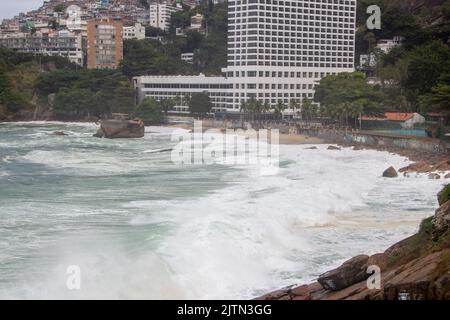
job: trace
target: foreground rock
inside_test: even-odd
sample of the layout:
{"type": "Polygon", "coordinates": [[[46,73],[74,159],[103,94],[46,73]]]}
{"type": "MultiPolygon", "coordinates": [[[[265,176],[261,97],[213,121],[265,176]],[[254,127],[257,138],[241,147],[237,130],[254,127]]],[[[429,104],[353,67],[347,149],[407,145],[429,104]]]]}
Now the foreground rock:
{"type": "Polygon", "coordinates": [[[422,173],[441,172],[445,172],[450,171],[450,160],[446,160],[435,163],[436,164],[431,164],[425,161],[421,161],[413,163],[407,166],[400,169],[399,168],[399,172],[413,172],[422,173]]]}
{"type": "Polygon", "coordinates": [[[341,148],[339,147],[334,146],[330,145],[331,146],[328,146],[327,150],[341,150],[341,148]]]}
{"type": "Polygon", "coordinates": [[[369,256],[365,255],[361,255],[353,258],[347,261],[342,265],[336,269],[327,272],[319,276],[318,281],[321,286],[327,290],[337,291],[364,280],[368,278],[368,274],[366,272],[368,265],[369,256]]]}
{"type": "Polygon", "coordinates": [[[383,172],[383,177],[394,178],[398,176],[398,174],[394,167],[390,167],[383,172]]]}
{"type": "Polygon", "coordinates": [[[62,131],[56,131],[48,135],[57,136],[65,136],[69,135],[62,131]]]}
{"type": "Polygon", "coordinates": [[[107,138],[111,139],[118,138],[141,138],[145,136],[145,127],[143,121],[139,120],[102,120],[100,128],[94,136],[100,138],[107,138]]]}
{"type": "Polygon", "coordinates": [[[345,262],[341,267],[321,275],[317,282],[307,285],[295,286],[277,291],[257,298],[257,300],[378,300],[450,300],[450,185],[447,185],[438,195],[440,206],[433,217],[423,220],[418,233],[393,245],[384,252],[369,257],[365,256],[358,256],[345,262]],[[380,288],[368,287],[372,279],[367,279],[369,274],[364,275],[362,271],[369,266],[377,266],[381,269],[380,288]]]}

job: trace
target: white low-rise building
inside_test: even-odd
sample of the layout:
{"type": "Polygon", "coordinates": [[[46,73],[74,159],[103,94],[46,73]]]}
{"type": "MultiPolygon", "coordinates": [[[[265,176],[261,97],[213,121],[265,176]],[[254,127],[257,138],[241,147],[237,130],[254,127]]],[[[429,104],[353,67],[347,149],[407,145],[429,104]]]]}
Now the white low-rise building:
{"type": "Polygon", "coordinates": [[[194,60],[194,53],[190,52],[188,53],[182,53],[181,56],[181,60],[182,60],[188,63],[193,64],[194,60]]]}
{"type": "Polygon", "coordinates": [[[231,88],[224,77],[208,77],[201,74],[196,76],[143,76],[134,78],[134,85],[137,91],[137,97],[139,102],[146,98],[151,98],[160,101],[166,99],[175,99],[178,103],[171,111],[183,113],[189,113],[186,97],[190,96],[195,93],[207,92],[213,104],[213,111],[218,112],[226,112],[231,101],[231,88]]]}
{"type": "Polygon", "coordinates": [[[165,31],[168,31],[170,27],[170,20],[173,13],[179,11],[183,10],[181,6],[171,5],[166,1],[161,3],[158,2],[150,4],[149,9],[149,22],[150,26],[161,29],[165,31]]]}
{"type": "Polygon", "coordinates": [[[130,40],[134,39],[141,40],[145,39],[145,28],[141,23],[137,23],[133,26],[124,26],[123,29],[123,40],[130,40]]]}
{"type": "Polygon", "coordinates": [[[379,40],[376,47],[384,53],[386,54],[388,53],[394,48],[398,46],[403,42],[404,38],[399,36],[397,36],[392,39],[383,39],[379,40]]]}
{"type": "Polygon", "coordinates": [[[19,51],[52,56],[59,56],[67,58],[70,61],[82,66],[84,63],[84,58],[82,36],[81,34],[76,34],[66,30],[56,32],[52,30],[49,32],[38,32],[32,35],[25,33],[21,33],[6,35],[0,37],[0,46],[19,51]]]}

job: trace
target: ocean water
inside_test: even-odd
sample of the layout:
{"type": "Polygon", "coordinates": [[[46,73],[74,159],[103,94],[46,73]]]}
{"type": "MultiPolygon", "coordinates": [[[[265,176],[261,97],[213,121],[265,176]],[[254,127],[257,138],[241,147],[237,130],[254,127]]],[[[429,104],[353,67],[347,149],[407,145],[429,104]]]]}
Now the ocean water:
{"type": "Polygon", "coordinates": [[[307,145],[281,145],[279,170],[261,171],[258,165],[232,165],[219,163],[207,165],[182,165],[173,163],[166,149],[174,146],[173,129],[148,126],[145,139],[129,140],[110,140],[93,138],[96,127],[92,124],[34,122],[34,123],[0,123],[0,298],[75,299],[244,299],[253,297],[284,286],[311,281],[321,273],[358,254],[371,254],[382,251],[395,242],[416,232],[422,218],[432,215],[437,206],[436,195],[444,180],[430,180],[424,175],[387,179],[380,176],[388,166],[401,167],[409,163],[407,159],[390,153],[369,150],[355,151],[348,148],[341,151],[328,151],[325,145],[319,145],[317,150],[307,150],[307,145]],[[79,266],[81,273],[80,290],[69,290],[66,284],[68,266],[79,266]],[[64,130],[69,136],[49,136],[55,130],[64,130]]]}

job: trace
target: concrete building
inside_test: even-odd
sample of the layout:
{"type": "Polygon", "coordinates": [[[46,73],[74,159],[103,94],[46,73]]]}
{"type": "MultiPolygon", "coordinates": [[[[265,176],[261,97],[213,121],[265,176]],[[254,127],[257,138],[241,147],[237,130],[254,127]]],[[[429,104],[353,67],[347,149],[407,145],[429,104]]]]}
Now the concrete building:
{"type": "Polygon", "coordinates": [[[100,18],[88,21],[87,58],[87,66],[91,69],[116,69],[123,57],[123,45],[122,32],[123,26],[121,21],[107,18],[100,18]]]}
{"type": "Polygon", "coordinates": [[[83,43],[81,34],[76,34],[67,30],[61,31],[48,30],[39,32],[32,35],[25,33],[6,34],[0,37],[0,46],[19,51],[24,52],[53,56],[59,56],[67,58],[68,60],[81,66],[83,66],[84,62],[83,43]]]}
{"type": "Polygon", "coordinates": [[[202,33],[205,33],[204,22],[204,16],[201,14],[197,14],[191,17],[191,21],[189,29],[195,31],[202,33]]]}
{"type": "Polygon", "coordinates": [[[384,53],[386,54],[388,53],[394,48],[398,46],[403,42],[404,38],[399,36],[397,36],[392,39],[382,39],[378,41],[376,48],[380,50],[384,53]]]}
{"type": "MultiPolygon", "coordinates": [[[[287,107],[292,99],[300,101],[304,98],[313,98],[314,87],[325,75],[354,71],[356,0],[303,0],[293,1],[271,0],[252,0],[244,1],[228,0],[228,53],[227,66],[222,71],[224,75],[222,79],[227,97],[225,105],[220,106],[230,112],[239,112],[243,102],[253,97],[274,107],[281,101],[287,107]]],[[[142,86],[142,94],[151,95],[153,90],[165,91],[162,81],[160,87],[154,82],[164,79],[144,77],[138,83],[142,86]]],[[[285,114],[292,115],[294,110],[286,109],[285,114]]],[[[165,77],[166,82],[173,77],[165,77]]]]}
{"type": "Polygon", "coordinates": [[[194,60],[194,53],[190,52],[188,53],[182,53],[181,56],[181,60],[182,60],[188,63],[193,64],[194,60]]]}
{"type": "Polygon", "coordinates": [[[149,21],[150,26],[164,30],[168,31],[170,27],[170,21],[172,13],[183,10],[181,6],[172,5],[165,1],[163,2],[158,2],[150,4],[149,9],[150,14],[149,21]]]}
{"type": "Polygon", "coordinates": [[[134,39],[141,40],[145,39],[145,28],[142,24],[138,23],[137,23],[133,26],[127,26],[123,27],[123,40],[129,40],[134,39]]]}
{"type": "Polygon", "coordinates": [[[178,105],[174,107],[171,111],[185,113],[190,112],[185,98],[193,93],[207,92],[209,95],[213,104],[213,111],[218,112],[227,112],[230,101],[229,99],[231,92],[231,85],[227,84],[225,77],[207,77],[202,74],[195,76],[143,76],[134,78],[134,85],[137,90],[137,95],[139,102],[146,98],[152,98],[158,101],[165,99],[174,99],[179,101],[178,105]]]}

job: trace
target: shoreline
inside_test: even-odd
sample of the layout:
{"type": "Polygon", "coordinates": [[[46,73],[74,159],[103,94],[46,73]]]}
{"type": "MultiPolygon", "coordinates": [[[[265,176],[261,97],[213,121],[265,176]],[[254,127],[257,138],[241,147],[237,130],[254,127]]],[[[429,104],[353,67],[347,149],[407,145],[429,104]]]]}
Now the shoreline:
{"type": "MultiPolygon", "coordinates": [[[[384,151],[407,158],[412,164],[408,169],[402,168],[396,168],[396,170],[403,170],[404,174],[411,172],[426,173],[440,172],[441,174],[450,171],[450,154],[434,153],[412,149],[396,147],[366,145],[359,143],[341,143],[328,139],[310,136],[309,135],[294,133],[279,133],[279,145],[313,145],[326,144],[334,146],[339,146],[339,148],[353,148],[353,150],[369,150],[384,151]]],[[[94,121],[79,120],[75,121],[49,120],[31,120],[29,121],[0,121],[0,124],[5,123],[59,123],[63,124],[68,123],[79,123],[97,125],[94,121]]],[[[186,130],[193,130],[193,125],[190,121],[170,122],[164,124],[154,125],[169,128],[178,128],[186,130]]],[[[222,127],[205,127],[204,130],[214,129],[225,130],[222,127]]],[[[444,176],[450,179],[450,173],[444,176]]]]}
{"type": "MultiPolygon", "coordinates": [[[[450,155],[448,154],[433,153],[414,149],[409,149],[397,147],[392,147],[388,146],[382,147],[370,145],[370,146],[359,143],[339,143],[330,139],[321,138],[295,133],[279,133],[279,145],[310,145],[327,144],[333,146],[339,146],[339,148],[353,148],[353,150],[370,150],[383,151],[398,155],[406,158],[413,164],[403,172],[431,173],[436,172],[445,173],[446,171],[450,171],[450,155]]],[[[175,128],[179,128],[192,131],[193,127],[191,123],[173,123],[164,126],[164,127],[175,128]]],[[[207,128],[210,129],[224,129],[216,127],[214,128],[207,128]]],[[[405,168],[396,168],[397,171],[405,168]]],[[[445,177],[450,178],[450,176],[445,177]]]]}
{"type": "Polygon", "coordinates": [[[370,256],[366,255],[358,255],[344,262],[341,266],[321,274],[315,281],[308,284],[288,286],[255,298],[254,300],[403,300],[450,300],[450,184],[447,184],[437,195],[439,206],[434,215],[423,220],[417,233],[394,244],[384,251],[370,256]]]}

